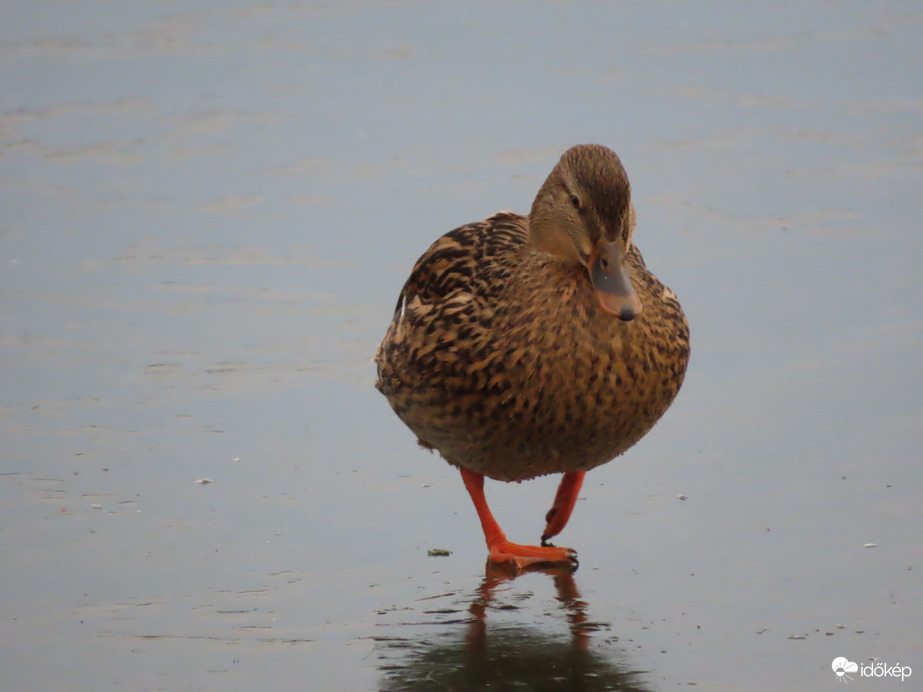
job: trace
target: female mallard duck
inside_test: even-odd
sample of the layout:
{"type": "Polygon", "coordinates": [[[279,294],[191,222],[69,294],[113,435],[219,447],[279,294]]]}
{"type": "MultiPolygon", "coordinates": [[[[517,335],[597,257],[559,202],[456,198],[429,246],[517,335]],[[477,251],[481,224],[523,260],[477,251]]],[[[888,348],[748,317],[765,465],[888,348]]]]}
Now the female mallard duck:
{"type": "Polygon", "coordinates": [[[539,563],[576,563],[576,551],[545,544],[563,529],[573,509],[585,472],[622,454],[648,432],[673,401],[683,381],[689,355],[689,325],[673,292],[648,271],[632,239],[636,221],[627,175],[616,153],[600,145],[581,145],[565,152],[538,192],[528,217],[506,211],[454,230],[438,239],[417,262],[402,290],[390,325],[376,355],[379,389],[422,446],[436,450],[460,471],[480,519],[492,561],[523,567],[539,563]],[[484,476],[503,481],[520,481],[551,473],[564,473],[538,547],[509,543],[487,506],[483,489],[484,476]]]}

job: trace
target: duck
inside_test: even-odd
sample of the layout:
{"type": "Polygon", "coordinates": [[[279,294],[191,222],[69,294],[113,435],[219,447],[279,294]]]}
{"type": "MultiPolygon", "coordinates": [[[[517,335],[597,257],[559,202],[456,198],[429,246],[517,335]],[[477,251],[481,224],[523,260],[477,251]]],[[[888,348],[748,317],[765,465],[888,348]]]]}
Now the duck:
{"type": "Polygon", "coordinates": [[[690,355],[690,327],[675,293],[649,271],[634,241],[636,215],[627,174],[617,153],[602,145],[586,144],[567,149],[538,190],[528,215],[505,211],[457,228],[438,238],[418,259],[401,290],[392,318],[374,358],[377,369],[376,387],[424,449],[433,450],[458,470],[478,516],[488,549],[488,562],[512,566],[514,570],[550,565],[578,566],[576,550],[548,543],[563,530],[572,513],[587,472],[622,455],[651,430],[673,402],[683,382],[690,355]],[[519,482],[550,474],[562,475],[538,545],[510,542],[488,507],[484,478],[505,482],[519,482]]]}

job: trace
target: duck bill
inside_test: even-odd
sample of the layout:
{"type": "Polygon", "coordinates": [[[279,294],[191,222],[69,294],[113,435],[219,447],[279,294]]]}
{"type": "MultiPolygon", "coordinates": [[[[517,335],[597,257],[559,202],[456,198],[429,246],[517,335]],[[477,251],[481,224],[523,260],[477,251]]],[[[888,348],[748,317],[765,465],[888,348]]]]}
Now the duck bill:
{"type": "Polygon", "coordinates": [[[599,241],[590,256],[587,264],[591,280],[601,306],[604,311],[624,321],[630,321],[642,312],[642,304],[632,284],[625,261],[625,252],[620,242],[599,241]]]}

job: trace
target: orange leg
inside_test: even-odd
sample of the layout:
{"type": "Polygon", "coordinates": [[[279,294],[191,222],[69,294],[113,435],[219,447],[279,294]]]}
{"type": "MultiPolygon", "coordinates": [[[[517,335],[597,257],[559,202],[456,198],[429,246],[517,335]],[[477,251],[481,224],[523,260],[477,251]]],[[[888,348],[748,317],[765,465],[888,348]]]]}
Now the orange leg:
{"type": "Polygon", "coordinates": [[[517,569],[539,564],[558,563],[577,565],[576,552],[568,548],[558,547],[542,547],[516,544],[509,541],[493,516],[487,504],[483,489],[485,476],[465,469],[461,469],[462,477],[479,517],[489,551],[489,559],[496,563],[512,563],[517,569]]]}
{"type": "Polygon", "coordinates": [[[567,523],[572,513],[586,473],[582,472],[571,472],[564,474],[560,484],[552,507],[546,515],[546,526],[541,539],[544,546],[547,540],[561,532],[567,523]]]}

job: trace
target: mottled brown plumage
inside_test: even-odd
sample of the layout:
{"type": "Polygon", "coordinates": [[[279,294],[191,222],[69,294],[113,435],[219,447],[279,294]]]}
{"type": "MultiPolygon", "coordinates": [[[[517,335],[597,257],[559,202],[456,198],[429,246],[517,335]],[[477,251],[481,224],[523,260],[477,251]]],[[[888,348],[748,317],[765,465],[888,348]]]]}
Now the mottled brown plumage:
{"type": "Polygon", "coordinates": [[[546,474],[583,472],[610,461],[636,443],[664,413],[681,387],[689,355],[689,329],[675,294],[648,271],[632,239],[635,221],[628,180],[618,156],[603,146],[583,145],[567,151],[538,192],[529,217],[507,211],[456,229],[438,239],[417,262],[401,292],[393,318],[375,358],[379,376],[377,387],[423,446],[437,450],[450,464],[501,481],[519,481],[546,474]],[[624,285],[616,281],[619,268],[610,263],[622,264],[624,285]]]}

